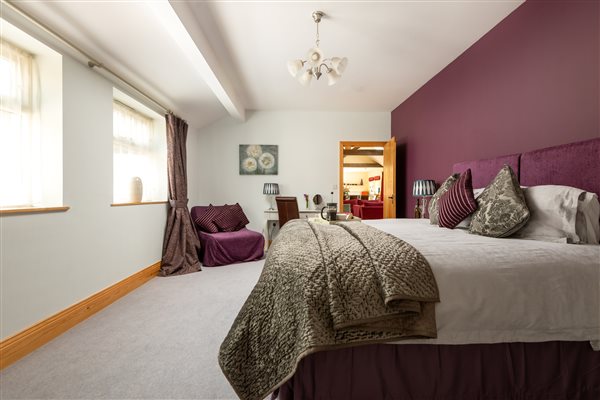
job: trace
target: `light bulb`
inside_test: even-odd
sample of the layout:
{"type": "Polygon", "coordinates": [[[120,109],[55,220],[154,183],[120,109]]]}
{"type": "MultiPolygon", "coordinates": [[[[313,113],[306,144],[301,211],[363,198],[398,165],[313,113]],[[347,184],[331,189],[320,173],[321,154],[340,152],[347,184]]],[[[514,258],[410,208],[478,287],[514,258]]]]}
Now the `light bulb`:
{"type": "Polygon", "coordinates": [[[321,50],[317,47],[314,47],[308,50],[307,59],[311,64],[315,65],[319,65],[322,62],[323,58],[323,54],[321,50]]]}

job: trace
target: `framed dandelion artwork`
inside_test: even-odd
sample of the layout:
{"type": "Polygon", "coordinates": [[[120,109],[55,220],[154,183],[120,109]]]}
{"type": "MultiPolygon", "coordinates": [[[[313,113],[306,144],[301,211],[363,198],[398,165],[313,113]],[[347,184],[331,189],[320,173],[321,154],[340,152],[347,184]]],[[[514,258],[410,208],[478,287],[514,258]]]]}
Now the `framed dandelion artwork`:
{"type": "Polygon", "coordinates": [[[278,145],[248,145],[239,145],[239,175],[278,175],[278,145]]]}

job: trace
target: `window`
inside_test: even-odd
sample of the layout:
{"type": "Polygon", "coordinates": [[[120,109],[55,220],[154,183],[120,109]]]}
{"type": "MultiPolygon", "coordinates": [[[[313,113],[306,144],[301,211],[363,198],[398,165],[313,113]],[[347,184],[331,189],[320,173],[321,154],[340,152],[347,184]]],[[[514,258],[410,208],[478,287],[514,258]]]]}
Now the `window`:
{"type": "Polygon", "coordinates": [[[131,99],[123,100],[125,95],[121,94],[113,103],[113,203],[132,203],[162,201],[167,201],[166,135],[164,119],[160,116],[131,99]],[[137,197],[141,187],[141,196],[137,197]],[[140,108],[146,112],[139,112],[140,108]]]}
{"type": "Polygon", "coordinates": [[[39,167],[40,151],[39,128],[35,123],[39,114],[38,98],[35,94],[33,84],[36,80],[33,76],[34,61],[33,56],[22,49],[6,41],[1,41],[2,50],[0,54],[0,130],[1,134],[0,145],[1,150],[0,163],[0,169],[2,176],[2,189],[0,193],[0,204],[4,207],[32,206],[40,201],[39,167]]]}
{"type": "Polygon", "coordinates": [[[62,56],[56,52],[2,19],[3,32],[0,41],[0,206],[3,210],[62,206],[62,56]]]}

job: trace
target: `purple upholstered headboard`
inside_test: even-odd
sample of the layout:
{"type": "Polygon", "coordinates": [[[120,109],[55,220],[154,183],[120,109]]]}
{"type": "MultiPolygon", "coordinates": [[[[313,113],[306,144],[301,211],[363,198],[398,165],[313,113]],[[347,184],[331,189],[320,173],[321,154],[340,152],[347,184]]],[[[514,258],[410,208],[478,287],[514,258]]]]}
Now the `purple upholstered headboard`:
{"type": "Polygon", "coordinates": [[[501,168],[506,164],[510,165],[513,170],[518,176],[519,170],[519,154],[513,154],[515,155],[503,156],[491,159],[487,159],[474,161],[467,161],[454,164],[453,168],[453,172],[457,173],[461,173],[469,169],[471,169],[473,188],[485,188],[495,177],[501,168]]]}
{"type": "Polygon", "coordinates": [[[522,186],[529,186],[547,184],[562,185],[576,187],[600,195],[600,137],[590,140],[541,149],[525,153],[499,157],[492,159],[462,162],[453,165],[453,172],[462,172],[470,167],[472,173],[474,189],[484,187],[491,182],[504,163],[510,165],[519,178],[522,186]]]}
{"type": "Polygon", "coordinates": [[[524,186],[531,186],[545,184],[565,185],[582,189],[600,195],[600,138],[537,150],[521,154],[520,184],[524,186]]]}

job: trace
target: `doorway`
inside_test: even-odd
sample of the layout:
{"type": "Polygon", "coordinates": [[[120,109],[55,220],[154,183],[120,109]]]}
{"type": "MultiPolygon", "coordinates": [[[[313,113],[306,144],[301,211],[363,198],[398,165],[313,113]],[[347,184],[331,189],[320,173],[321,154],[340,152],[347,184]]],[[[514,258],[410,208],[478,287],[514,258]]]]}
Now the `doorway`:
{"type": "MultiPolygon", "coordinates": [[[[343,212],[353,212],[352,208],[359,200],[368,202],[372,205],[382,204],[383,208],[380,216],[375,213],[370,215],[369,218],[396,218],[396,146],[395,137],[386,142],[352,141],[340,141],[339,170],[339,209],[343,212]]],[[[377,210],[368,210],[372,212],[377,210]]]]}

